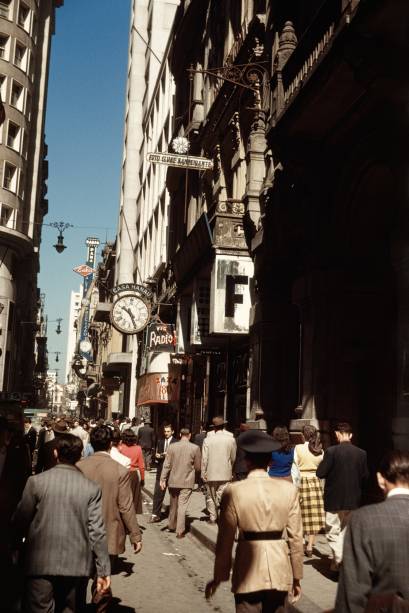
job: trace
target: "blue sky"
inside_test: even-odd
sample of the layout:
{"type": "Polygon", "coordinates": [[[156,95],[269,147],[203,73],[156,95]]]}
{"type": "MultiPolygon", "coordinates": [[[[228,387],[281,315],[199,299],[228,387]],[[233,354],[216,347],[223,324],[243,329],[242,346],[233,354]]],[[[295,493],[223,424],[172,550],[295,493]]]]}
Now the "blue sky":
{"type": "Polygon", "coordinates": [[[56,30],[52,43],[46,124],[46,140],[48,144],[49,175],[48,184],[49,213],[44,220],[45,224],[61,220],[78,226],[65,231],[66,250],[60,255],[53,248],[58,232],[54,228],[43,226],[41,247],[39,286],[45,294],[46,310],[49,320],[63,318],[61,336],[55,333],[56,323],[50,323],[48,331],[49,368],[60,367],[59,380],[64,382],[66,338],[70,292],[79,288],[81,277],[71,270],[86,260],[85,240],[87,236],[96,236],[103,242],[115,238],[119,200],[127,62],[130,0],[67,0],[56,13],[56,30]],[[59,364],[55,362],[54,351],[60,351],[59,364]]]}

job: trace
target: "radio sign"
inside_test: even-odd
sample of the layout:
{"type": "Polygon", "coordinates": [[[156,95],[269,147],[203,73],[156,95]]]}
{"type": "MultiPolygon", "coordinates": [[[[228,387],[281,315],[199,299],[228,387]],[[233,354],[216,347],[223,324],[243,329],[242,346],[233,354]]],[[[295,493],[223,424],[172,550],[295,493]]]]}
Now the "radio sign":
{"type": "Polygon", "coordinates": [[[153,323],[148,326],[147,333],[147,344],[150,351],[159,352],[174,352],[176,341],[175,326],[171,324],[159,323],[153,323]]]}

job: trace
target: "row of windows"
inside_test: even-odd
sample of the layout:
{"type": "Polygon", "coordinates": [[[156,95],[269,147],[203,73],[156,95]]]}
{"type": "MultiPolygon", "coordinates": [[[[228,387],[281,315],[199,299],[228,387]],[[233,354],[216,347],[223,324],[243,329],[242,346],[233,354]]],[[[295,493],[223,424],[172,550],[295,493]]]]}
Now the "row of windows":
{"type": "Polygon", "coordinates": [[[11,79],[9,99],[7,99],[7,77],[0,74],[0,92],[2,101],[10,104],[10,105],[26,115],[27,120],[30,121],[31,117],[31,96],[29,92],[26,92],[25,88],[16,79],[11,79]]]}
{"type": "Polygon", "coordinates": [[[32,26],[35,27],[35,18],[31,19],[32,15],[32,12],[29,7],[21,0],[18,3],[17,0],[0,0],[0,18],[7,19],[13,21],[15,17],[14,9],[16,8],[17,12],[16,17],[16,21],[19,26],[23,28],[26,32],[30,33],[32,26]]]}
{"type": "Polygon", "coordinates": [[[14,47],[14,54],[12,54],[12,48],[13,40],[10,36],[0,33],[0,58],[7,61],[11,61],[11,57],[13,57],[13,64],[27,74],[31,80],[33,80],[34,74],[34,59],[33,55],[27,47],[17,40],[15,40],[14,47]]]}

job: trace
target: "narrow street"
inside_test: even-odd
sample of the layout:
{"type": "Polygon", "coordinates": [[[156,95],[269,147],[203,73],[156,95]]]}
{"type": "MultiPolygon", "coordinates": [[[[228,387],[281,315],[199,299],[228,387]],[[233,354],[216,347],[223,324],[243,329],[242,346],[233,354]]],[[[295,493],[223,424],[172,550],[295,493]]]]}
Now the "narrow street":
{"type": "Polygon", "coordinates": [[[144,530],[144,547],[141,553],[137,555],[133,554],[131,547],[127,548],[126,555],[121,556],[117,572],[112,578],[112,588],[117,604],[113,610],[122,613],[163,613],[206,612],[217,611],[228,613],[234,612],[234,601],[228,583],[222,585],[211,602],[207,602],[204,596],[205,584],[212,576],[213,555],[188,534],[184,539],[176,540],[175,535],[166,532],[166,520],[160,524],[148,524],[149,513],[137,517],[144,530]]]}

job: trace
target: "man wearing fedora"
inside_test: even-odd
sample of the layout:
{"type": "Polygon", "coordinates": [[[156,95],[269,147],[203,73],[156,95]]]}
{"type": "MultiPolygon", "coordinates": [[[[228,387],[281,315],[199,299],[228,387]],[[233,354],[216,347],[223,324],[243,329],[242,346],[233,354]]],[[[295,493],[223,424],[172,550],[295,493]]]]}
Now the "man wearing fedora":
{"type": "Polygon", "coordinates": [[[151,468],[152,454],[155,447],[155,432],[151,424],[151,418],[145,417],[143,426],[139,428],[137,438],[137,443],[141,446],[146,470],[149,471],[151,468]]]}
{"type": "Polygon", "coordinates": [[[212,421],[214,428],[214,434],[205,438],[203,442],[202,453],[201,476],[207,487],[207,498],[206,502],[209,513],[209,522],[214,524],[217,520],[221,497],[226,486],[232,479],[233,469],[237,449],[236,442],[233,436],[229,436],[224,429],[227,422],[222,416],[215,416],[212,421]]]}
{"type": "Polygon", "coordinates": [[[46,431],[44,439],[38,450],[36,469],[36,474],[40,473],[54,467],[57,463],[54,451],[56,447],[56,443],[55,442],[56,438],[62,434],[67,434],[69,430],[68,425],[65,419],[59,419],[54,422],[48,422],[47,426],[48,432],[46,431]],[[46,442],[47,436],[48,434],[48,439],[46,442]]]}
{"type": "Polygon", "coordinates": [[[265,610],[270,613],[281,610],[289,593],[294,603],[301,595],[300,581],[303,573],[303,546],[302,521],[297,489],[292,483],[283,479],[270,479],[266,471],[271,455],[280,445],[267,434],[258,430],[249,430],[241,435],[240,446],[244,450],[249,473],[247,479],[235,482],[226,487],[222,496],[213,580],[206,585],[206,597],[211,598],[221,582],[229,580],[232,563],[232,551],[237,530],[239,534],[232,575],[232,590],[235,597],[236,613],[260,613],[265,610]]]}

